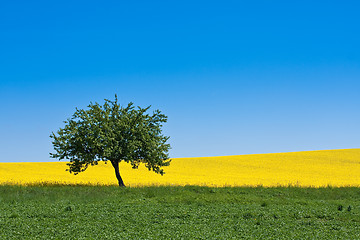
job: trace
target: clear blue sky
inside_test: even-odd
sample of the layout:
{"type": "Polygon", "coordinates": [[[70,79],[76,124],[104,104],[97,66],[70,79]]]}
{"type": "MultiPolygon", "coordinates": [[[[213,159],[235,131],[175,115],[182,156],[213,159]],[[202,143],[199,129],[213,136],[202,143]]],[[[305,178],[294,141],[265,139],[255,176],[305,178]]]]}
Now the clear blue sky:
{"type": "Polygon", "coordinates": [[[154,109],[161,109],[169,118],[163,132],[171,137],[171,157],[191,157],[348,148],[360,148],[360,5],[357,1],[105,1],[0,1],[0,98],[1,106],[0,129],[0,162],[25,161],[57,161],[48,157],[52,147],[49,135],[64,125],[63,121],[72,115],[76,107],[83,108],[91,101],[102,103],[104,98],[113,99],[116,92],[122,105],[132,101],[137,105],[144,106],[152,105],[154,109]]]}

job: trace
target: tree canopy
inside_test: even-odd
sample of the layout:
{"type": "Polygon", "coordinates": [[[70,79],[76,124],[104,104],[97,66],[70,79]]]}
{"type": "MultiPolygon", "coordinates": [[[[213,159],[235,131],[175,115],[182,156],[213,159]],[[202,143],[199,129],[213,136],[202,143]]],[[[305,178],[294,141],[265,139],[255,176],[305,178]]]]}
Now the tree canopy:
{"type": "Polygon", "coordinates": [[[120,174],[119,167],[119,162],[124,161],[131,164],[134,169],[138,168],[139,164],[143,163],[148,169],[160,174],[164,174],[162,167],[170,164],[168,152],[171,146],[167,142],[169,137],[162,135],[162,124],[167,121],[167,116],[156,110],[151,114],[147,113],[150,107],[143,108],[139,107],[135,108],[131,101],[126,107],[120,106],[116,94],[114,102],[106,99],[103,105],[90,103],[87,110],[77,108],[72,117],[64,121],[65,127],[58,130],[56,135],[54,132],[50,135],[55,152],[50,154],[51,158],[68,159],[69,172],[76,174],[86,170],[89,165],[97,165],[99,161],[110,161],[115,170],[115,174],[118,180],[119,186],[125,186],[120,174]]]}

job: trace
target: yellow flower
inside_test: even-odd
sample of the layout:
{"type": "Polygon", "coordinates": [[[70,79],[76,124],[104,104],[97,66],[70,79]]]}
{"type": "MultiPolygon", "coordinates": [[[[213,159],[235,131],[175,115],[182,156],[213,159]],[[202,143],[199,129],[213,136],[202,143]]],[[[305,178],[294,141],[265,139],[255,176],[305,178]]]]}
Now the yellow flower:
{"type": "MultiPolygon", "coordinates": [[[[130,165],[122,162],[120,166],[120,172],[126,185],[131,186],[158,185],[199,185],[219,187],[224,186],[289,186],[289,185],[306,187],[343,186],[360,186],[360,149],[347,149],[343,150],[331,150],[284,153],[244,155],[194,158],[173,158],[170,166],[164,168],[166,174],[162,176],[148,170],[143,166],[133,170],[130,165]]],[[[116,185],[117,181],[111,164],[105,164],[101,162],[96,166],[89,167],[86,171],[77,175],[69,174],[66,170],[66,162],[54,162],[40,163],[32,162],[28,163],[0,163],[0,184],[6,183],[23,185],[41,183],[79,184],[104,185],[116,185]]]]}

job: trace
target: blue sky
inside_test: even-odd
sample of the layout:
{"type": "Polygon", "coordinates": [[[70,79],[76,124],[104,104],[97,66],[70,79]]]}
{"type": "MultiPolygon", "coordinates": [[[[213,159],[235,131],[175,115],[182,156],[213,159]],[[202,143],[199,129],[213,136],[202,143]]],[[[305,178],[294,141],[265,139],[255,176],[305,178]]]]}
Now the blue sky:
{"type": "Polygon", "coordinates": [[[0,134],[0,162],[41,161],[57,161],[48,157],[52,149],[50,133],[64,126],[62,122],[72,115],[76,107],[85,108],[90,101],[102,103],[104,98],[114,99],[115,92],[123,105],[131,101],[140,106],[152,105],[154,109],[159,109],[169,117],[163,133],[170,136],[171,157],[194,157],[347,148],[360,148],[360,31],[359,2],[355,1],[130,1],[7,1],[0,4],[0,99],[1,103],[0,134]]]}

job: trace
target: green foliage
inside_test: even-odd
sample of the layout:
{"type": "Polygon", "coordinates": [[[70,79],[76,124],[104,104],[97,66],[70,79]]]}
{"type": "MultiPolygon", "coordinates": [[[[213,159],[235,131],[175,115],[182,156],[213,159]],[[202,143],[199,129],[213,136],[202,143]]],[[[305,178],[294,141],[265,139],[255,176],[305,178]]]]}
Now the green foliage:
{"type": "Polygon", "coordinates": [[[87,110],[81,109],[77,109],[73,116],[65,122],[65,127],[58,130],[57,134],[52,133],[50,137],[53,138],[53,145],[56,153],[50,153],[50,156],[59,160],[66,159],[70,160],[69,169],[70,173],[76,174],[86,170],[89,165],[95,165],[100,161],[110,161],[118,173],[118,162],[123,161],[131,164],[134,169],[138,168],[140,163],[144,163],[148,169],[160,174],[165,174],[161,167],[170,165],[168,153],[170,146],[167,142],[169,137],[162,135],[161,128],[163,123],[167,122],[167,117],[158,110],[156,110],[151,114],[146,113],[150,107],[144,108],[139,107],[135,108],[131,102],[125,107],[119,106],[116,94],[114,102],[106,99],[104,105],[90,103],[87,110]]]}
{"type": "Polygon", "coordinates": [[[179,187],[162,187],[120,188],[112,186],[49,186],[40,187],[0,186],[0,239],[32,239],[360,239],[359,223],[360,211],[359,188],[322,188],[318,189],[308,188],[266,188],[260,187],[214,188],[193,186],[179,187]],[[351,211],[338,211],[338,205],[351,206],[351,211]],[[267,206],[262,206],[265,201],[267,206]]]}

